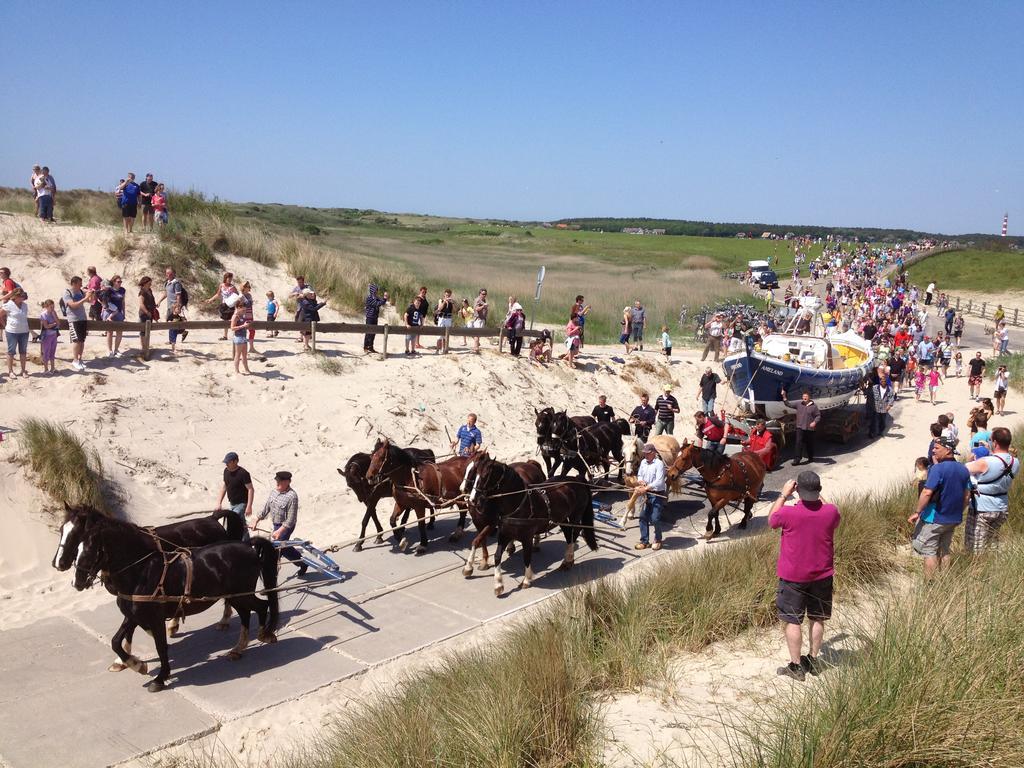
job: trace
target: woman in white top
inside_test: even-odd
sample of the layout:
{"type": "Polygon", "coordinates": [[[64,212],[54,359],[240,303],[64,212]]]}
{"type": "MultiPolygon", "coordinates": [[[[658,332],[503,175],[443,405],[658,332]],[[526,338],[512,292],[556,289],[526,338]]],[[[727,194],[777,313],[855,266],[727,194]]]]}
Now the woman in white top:
{"type": "Polygon", "coordinates": [[[1006,365],[1000,365],[995,376],[995,389],[994,393],[995,415],[1004,415],[1005,402],[1008,386],[1008,381],[1009,377],[1006,365]]]}
{"type": "MultiPolygon", "coordinates": [[[[229,272],[225,272],[222,277],[222,281],[213,295],[204,301],[204,304],[211,304],[219,299],[220,303],[219,308],[219,313],[222,320],[231,321],[234,313],[234,306],[237,299],[230,298],[239,295],[239,291],[233,284],[233,273],[229,272]]],[[[228,326],[226,325],[224,330],[224,334],[221,340],[227,340],[228,326]]]]}
{"type": "Polygon", "coordinates": [[[25,298],[25,293],[20,288],[16,288],[10,299],[0,307],[0,322],[4,323],[7,348],[8,374],[14,377],[14,362],[15,354],[19,354],[21,373],[21,377],[28,377],[26,366],[27,350],[29,334],[28,317],[28,308],[25,298]]]}

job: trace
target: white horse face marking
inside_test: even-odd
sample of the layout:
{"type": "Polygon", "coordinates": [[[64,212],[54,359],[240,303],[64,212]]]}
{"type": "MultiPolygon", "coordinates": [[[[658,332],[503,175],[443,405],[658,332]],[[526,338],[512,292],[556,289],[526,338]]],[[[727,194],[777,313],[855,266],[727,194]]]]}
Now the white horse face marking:
{"type": "Polygon", "coordinates": [[[462,483],[460,489],[461,493],[466,493],[470,474],[473,469],[475,465],[475,459],[468,463],[466,469],[462,483]]]}
{"type": "Polygon", "coordinates": [[[473,489],[470,494],[469,499],[471,502],[475,502],[478,494],[479,485],[480,481],[480,474],[478,473],[474,479],[473,489]]]}
{"type": "MultiPolygon", "coordinates": [[[[66,542],[70,534],[74,527],[74,524],[70,519],[61,526],[61,537],[51,564],[56,569],[58,568],[59,562],[63,554],[66,542]]],[[[78,551],[81,552],[81,546],[78,551]]]]}

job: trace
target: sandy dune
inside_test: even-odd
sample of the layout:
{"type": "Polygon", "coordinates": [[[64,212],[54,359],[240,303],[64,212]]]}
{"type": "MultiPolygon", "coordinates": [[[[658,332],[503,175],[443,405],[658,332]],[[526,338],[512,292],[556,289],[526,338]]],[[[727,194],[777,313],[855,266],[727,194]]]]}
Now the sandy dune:
{"type": "MultiPolygon", "coordinates": [[[[22,417],[40,416],[66,424],[100,451],[106,472],[122,489],[126,514],[146,525],[211,508],[220,486],[223,454],[234,449],[255,480],[257,506],[262,504],[276,470],[290,469],[301,501],[298,534],[325,546],[357,536],[362,509],[335,470],[351,453],[368,449],[379,434],[445,454],[449,438],[470,410],[478,413],[485,440],[496,456],[510,461],[534,455],[533,406],[553,405],[588,414],[602,392],[619,412],[631,410],[640,387],[654,392],[671,379],[684,409],[676,436],[691,434],[687,412],[696,406],[696,380],[703,369],[697,353],[678,348],[670,368],[653,352],[623,364],[612,361],[617,349],[588,350],[584,371],[571,371],[560,365],[538,367],[488,348],[477,357],[455,344],[451,355],[382,361],[362,357],[360,337],[323,339],[324,353],[341,365],[336,376],[323,372],[290,335],[257,342],[266,362],[252,361],[253,377],[233,375],[229,346],[212,331],[192,334],[178,358],[168,358],[160,344],[148,364],[131,357],[107,360],[105,341],[94,335],[85,346],[89,372],[77,375],[66,368],[70,349],[65,335],[58,349],[59,376],[0,382],[0,426],[14,427],[22,417]]],[[[0,631],[111,599],[103,591],[74,592],[67,574],[57,574],[49,564],[56,542],[51,511],[19,465],[0,461],[0,496],[8,525],[0,543],[0,631]]],[[[28,290],[34,313],[42,297],[59,298],[67,277],[95,264],[104,278],[117,270],[131,283],[149,270],[141,253],[124,263],[110,258],[106,245],[116,230],[75,227],[45,228],[23,217],[0,217],[0,260],[28,290]],[[36,255],[17,242],[27,228],[60,243],[63,255],[36,255]]],[[[670,694],[646,692],[617,700],[608,710],[632,735],[613,729],[623,748],[613,759],[623,764],[650,757],[667,745],[691,756],[690,748],[648,738],[629,723],[650,722],[663,732],[672,712],[661,703],[683,693],[691,701],[731,702],[748,680],[761,692],[773,679],[761,680],[783,655],[781,642],[716,648],[681,664],[689,668],[719,668],[729,673],[691,676],[685,688],[670,694]]],[[[876,486],[885,467],[885,482],[908,475],[913,460],[927,445],[928,425],[939,411],[954,410],[962,425],[969,409],[966,382],[953,379],[943,388],[940,407],[901,400],[892,437],[818,467],[829,497],[876,486]]],[[[398,673],[392,667],[224,726],[214,740],[240,759],[254,762],[282,742],[314,732],[342,700],[357,699],[398,673]]],[[[268,289],[285,293],[293,282],[284,272],[222,254],[221,258],[240,278],[253,280],[258,296],[268,289]]],[[[18,447],[16,433],[0,444],[0,459],[11,459],[18,447]]],[[[775,490],[785,476],[777,472],[765,488],[775,490]]],[[[138,339],[126,339],[125,347],[137,349],[138,339]]],[[[135,301],[129,293],[129,315],[134,317],[135,301]]],[[[150,237],[136,236],[143,249],[150,237]]],[[[326,310],[325,320],[340,317],[326,310]]]]}

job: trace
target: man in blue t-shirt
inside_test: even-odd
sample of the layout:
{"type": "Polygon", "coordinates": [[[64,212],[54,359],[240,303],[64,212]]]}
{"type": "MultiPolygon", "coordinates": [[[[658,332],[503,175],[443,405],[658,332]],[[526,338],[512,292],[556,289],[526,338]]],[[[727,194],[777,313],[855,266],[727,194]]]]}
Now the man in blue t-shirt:
{"type": "Polygon", "coordinates": [[[117,187],[115,191],[121,210],[125,234],[131,234],[137,214],[140,186],[135,182],[135,173],[128,173],[127,178],[117,187]]]}
{"type": "Polygon", "coordinates": [[[971,484],[969,470],[954,459],[955,442],[948,437],[941,437],[934,442],[933,457],[935,462],[930,468],[918,501],[916,512],[909,517],[909,522],[916,524],[912,542],[914,551],[924,557],[924,573],[926,581],[931,579],[938,568],[947,569],[950,562],[949,550],[956,529],[963,520],[963,512],[969,500],[971,484]]]}
{"type": "Polygon", "coordinates": [[[451,448],[456,450],[457,456],[470,456],[482,450],[482,432],[476,427],[477,415],[471,412],[467,417],[467,423],[461,426],[457,432],[456,439],[452,441],[451,448]]]}

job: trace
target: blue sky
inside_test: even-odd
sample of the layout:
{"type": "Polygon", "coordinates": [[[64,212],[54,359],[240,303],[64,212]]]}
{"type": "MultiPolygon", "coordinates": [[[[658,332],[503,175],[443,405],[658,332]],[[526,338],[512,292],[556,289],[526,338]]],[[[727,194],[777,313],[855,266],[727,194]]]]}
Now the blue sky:
{"type": "Polygon", "coordinates": [[[643,216],[798,224],[902,226],[940,232],[997,231],[1004,211],[1010,212],[1011,233],[1024,233],[1024,55],[1020,54],[1024,2],[692,3],[511,2],[507,3],[187,2],[128,5],[87,0],[34,3],[6,0],[0,13],[0,185],[24,184],[33,162],[49,164],[60,186],[112,187],[128,169],[229,199],[484,217],[546,219],[570,216],[643,216]]]}

